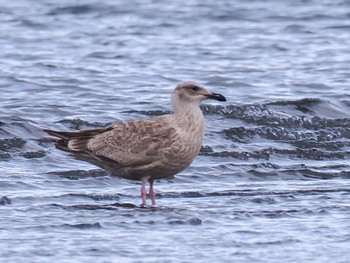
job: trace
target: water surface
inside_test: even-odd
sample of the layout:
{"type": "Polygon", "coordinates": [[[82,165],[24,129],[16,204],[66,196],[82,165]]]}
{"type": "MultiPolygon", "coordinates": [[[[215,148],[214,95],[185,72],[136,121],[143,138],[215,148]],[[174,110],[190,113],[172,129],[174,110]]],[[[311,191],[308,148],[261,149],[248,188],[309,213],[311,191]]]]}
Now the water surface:
{"type": "Polygon", "coordinates": [[[347,262],[350,256],[348,249],[350,234],[349,178],[350,174],[350,96],[349,90],[350,4],[347,0],[325,1],[198,1],[94,1],[0,1],[0,98],[0,190],[0,262],[73,262],[288,262],[347,262]],[[206,133],[200,154],[189,168],[172,179],[156,181],[158,207],[140,208],[139,183],[111,176],[93,165],[76,160],[69,154],[42,140],[44,128],[68,130],[104,126],[114,121],[163,115],[170,111],[169,97],[175,85],[184,80],[194,80],[227,97],[227,103],[208,101],[202,106],[206,119],[206,133]]]}

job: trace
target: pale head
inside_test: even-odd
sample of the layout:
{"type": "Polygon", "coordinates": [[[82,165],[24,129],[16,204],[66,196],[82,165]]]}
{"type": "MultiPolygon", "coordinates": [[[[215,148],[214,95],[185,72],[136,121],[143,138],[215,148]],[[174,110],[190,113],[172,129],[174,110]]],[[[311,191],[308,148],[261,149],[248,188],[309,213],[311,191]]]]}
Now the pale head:
{"type": "Polygon", "coordinates": [[[183,82],[177,85],[177,86],[174,91],[172,96],[172,100],[173,104],[178,101],[187,102],[199,105],[201,101],[205,100],[206,99],[212,99],[220,101],[226,101],[226,98],[220,94],[210,92],[207,89],[200,85],[194,82],[188,81],[187,82],[183,82]]]}

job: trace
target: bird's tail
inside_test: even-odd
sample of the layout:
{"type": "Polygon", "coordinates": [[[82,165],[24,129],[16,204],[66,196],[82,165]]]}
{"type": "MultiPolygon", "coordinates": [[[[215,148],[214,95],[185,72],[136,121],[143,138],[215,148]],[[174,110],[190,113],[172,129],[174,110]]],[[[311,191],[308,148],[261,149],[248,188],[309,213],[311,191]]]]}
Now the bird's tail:
{"type": "Polygon", "coordinates": [[[85,129],[77,131],[57,131],[53,130],[45,129],[43,131],[52,136],[57,137],[55,138],[49,138],[48,140],[52,141],[58,146],[61,148],[68,150],[81,152],[87,150],[87,144],[90,139],[95,136],[99,134],[103,133],[112,129],[112,127],[108,126],[110,127],[103,128],[85,129]]]}

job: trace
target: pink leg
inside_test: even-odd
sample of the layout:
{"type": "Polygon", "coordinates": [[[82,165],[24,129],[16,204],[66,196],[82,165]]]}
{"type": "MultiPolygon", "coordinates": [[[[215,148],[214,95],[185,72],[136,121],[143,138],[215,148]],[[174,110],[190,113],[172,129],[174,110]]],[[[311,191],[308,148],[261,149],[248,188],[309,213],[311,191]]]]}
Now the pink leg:
{"type": "Polygon", "coordinates": [[[142,183],[141,192],[142,204],[140,205],[146,205],[146,198],[147,194],[146,189],[146,182],[148,181],[144,180],[142,183]]]}
{"type": "Polygon", "coordinates": [[[154,181],[153,180],[151,181],[150,182],[149,195],[151,199],[152,203],[152,205],[156,205],[156,195],[153,189],[153,183],[154,181]]]}

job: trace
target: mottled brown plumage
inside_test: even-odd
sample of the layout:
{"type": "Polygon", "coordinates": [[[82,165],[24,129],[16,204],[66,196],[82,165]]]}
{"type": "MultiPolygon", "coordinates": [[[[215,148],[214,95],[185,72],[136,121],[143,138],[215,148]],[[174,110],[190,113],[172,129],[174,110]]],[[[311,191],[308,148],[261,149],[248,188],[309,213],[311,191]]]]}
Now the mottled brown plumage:
{"type": "Polygon", "coordinates": [[[45,130],[48,134],[61,138],[55,142],[62,147],[72,152],[79,158],[88,161],[105,169],[113,175],[119,176],[124,178],[144,181],[141,190],[142,204],[146,203],[145,183],[150,182],[150,193],[152,204],[156,204],[153,188],[153,180],[172,176],[186,168],[199,152],[204,134],[204,117],[199,107],[201,101],[205,99],[215,99],[221,101],[227,100],[221,95],[207,91],[204,87],[192,82],[184,82],[177,86],[172,95],[172,105],[174,113],[154,118],[117,122],[105,128],[87,129],[72,132],[45,130]]]}

